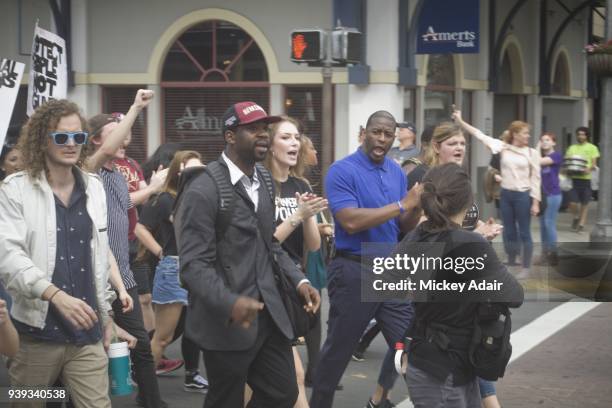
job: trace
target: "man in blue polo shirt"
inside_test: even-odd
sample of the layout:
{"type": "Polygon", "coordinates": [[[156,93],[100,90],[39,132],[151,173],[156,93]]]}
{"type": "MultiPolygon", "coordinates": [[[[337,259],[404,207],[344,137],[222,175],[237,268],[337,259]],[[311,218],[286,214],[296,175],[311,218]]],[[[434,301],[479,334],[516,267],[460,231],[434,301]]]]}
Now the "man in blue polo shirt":
{"type": "MultiPolygon", "coordinates": [[[[388,254],[362,253],[361,243],[396,243],[400,232],[407,232],[416,226],[419,216],[420,187],[416,186],[407,193],[407,179],[399,166],[386,156],[395,139],[396,121],[388,111],[377,111],[370,116],[367,122],[363,144],[355,153],[333,164],[330,168],[325,181],[326,192],[335,221],[336,243],[336,256],[329,266],[328,275],[328,288],[330,303],[327,338],[323,346],[313,386],[313,391],[310,403],[311,408],[328,408],[332,406],[335,389],[368,322],[374,317],[381,324],[383,333],[390,347],[401,339],[413,316],[411,304],[393,301],[374,303],[361,303],[361,257],[384,256],[388,254]]],[[[367,403],[372,407],[383,406],[386,395],[380,404],[367,403]]]]}

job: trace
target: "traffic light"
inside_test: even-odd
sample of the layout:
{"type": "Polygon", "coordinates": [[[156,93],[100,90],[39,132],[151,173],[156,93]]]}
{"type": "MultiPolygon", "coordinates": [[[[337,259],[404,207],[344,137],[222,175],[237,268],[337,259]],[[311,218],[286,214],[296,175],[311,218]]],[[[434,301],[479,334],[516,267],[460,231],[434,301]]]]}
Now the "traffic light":
{"type": "Polygon", "coordinates": [[[362,33],[354,29],[346,28],[337,28],[332,33],[332,58],[334,61],[351,64],[361,62],[362,42],[362,33]]]}
{"type": "Polygon", "coordinates": [[[326,35],[325,31],[318,29],[310,29],[306,30],[295,30],[291,32],[291,60],[294,62],[318,62],[323,61],[326,57],[325,45],[326,35]]]}

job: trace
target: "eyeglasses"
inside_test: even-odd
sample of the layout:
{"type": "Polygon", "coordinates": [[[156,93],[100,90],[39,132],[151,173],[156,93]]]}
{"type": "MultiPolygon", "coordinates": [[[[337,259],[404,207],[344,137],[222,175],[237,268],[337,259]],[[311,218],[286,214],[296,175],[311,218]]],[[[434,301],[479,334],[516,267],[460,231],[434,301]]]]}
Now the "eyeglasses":
{"type": "Polygon", "coordinates": [[[49,137],[51,137],[56,145],[66,145],[71,138],[76,145],[82,145],[86,144],[89,134],[86,132],[81,131],[79,132],[53,132],[49,133],[49,137]]]}

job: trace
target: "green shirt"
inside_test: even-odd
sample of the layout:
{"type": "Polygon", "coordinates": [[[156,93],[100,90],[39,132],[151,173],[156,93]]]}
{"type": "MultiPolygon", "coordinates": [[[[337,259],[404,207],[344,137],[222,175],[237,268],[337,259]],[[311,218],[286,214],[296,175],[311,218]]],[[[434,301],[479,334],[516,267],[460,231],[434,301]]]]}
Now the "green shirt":
{"type": "MultiPolygon", "coordinates": [[[[593,159],[599,158],[600,154],[598,148],[594,145],[588,142],[582,144],[574,144],[569,147],[566,152],[565,157],[578,156],[583,159],[587,161],[587,168],[591,169],[593,165],[593,159]]],[[[590,171],[582,175],[572,175],[572,178],[590,180],[592,176],[590,171]]]]}

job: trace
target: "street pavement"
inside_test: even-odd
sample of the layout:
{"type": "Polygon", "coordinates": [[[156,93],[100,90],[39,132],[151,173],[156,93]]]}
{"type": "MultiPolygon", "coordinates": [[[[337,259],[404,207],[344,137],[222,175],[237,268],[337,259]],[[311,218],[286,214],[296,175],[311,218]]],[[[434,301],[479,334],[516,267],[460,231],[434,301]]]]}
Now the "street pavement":
{"type": "MultiPolygon", "coordinates": [[[[499,397],[504,408],[522,407],[565,408],[612,408],[612,303],[604,304],[575,302],[575,297],[569,295],[556,302],[541,301],[545,296],[535,295],[519,309],[513,311],[513,331],[514,359],[509,366],[505,376],[498,384],[499,397]]],[[[334,408],[357,408],[365,406],[369,396],[374,389],[381,361],[386,351],[386,344],[380,334],[367,351],[363,362],[351,361],[341,381],[345,389],[336,393],[334,408]]],[[[188,393],[183,390],[184,369],[180,370],[158,379],[164,400],[172,407],[201,407],[206,396],[195,393],[188,393]]],[[[590,223],[582,235],[569,231],[570,214],[561,214],[558,225],[560,242],[583,242],[589,239],[590,223]]],[[[402,408],[411,408],[405,383],[399,378],[390,398],[402,408]]],[[[137,406],[131,397],[113,397],[113,406],[130,408],[137,406]]],[[[168,347],[166,354],[171,358],[180,358],[180,340],[168,347]]],[[[534,242],[539,240],[538,220],[534,218],[532,224],[534,242]]],[[[8,384],[5,368],[0,368],[0,387],[8,384]]],[[[323,303],[323,316],[327,316],[328,302],[324,290],[323,303]]],[[[307,361],[305,347],[298,347],[303,361],[307,361]]],[[[596,218],[593,212],[589,220],[596,218]]],[[[201,362],[201,369],[205,376],[205,371],[201,362]]]]}

